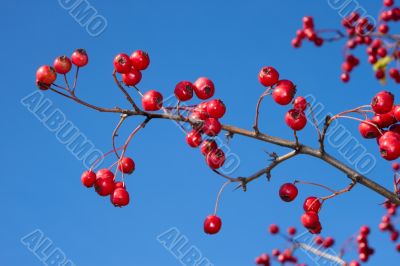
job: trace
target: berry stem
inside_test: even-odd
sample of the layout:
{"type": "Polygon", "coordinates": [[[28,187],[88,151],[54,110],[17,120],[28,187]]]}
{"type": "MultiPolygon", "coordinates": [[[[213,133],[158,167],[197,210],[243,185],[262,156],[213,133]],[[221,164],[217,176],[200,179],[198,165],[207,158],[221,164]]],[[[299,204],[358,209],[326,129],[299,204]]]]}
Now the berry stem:
{"type": "Polygon", "coordinates": [[[260,97],[258,100],[256,107],[255,121],[253,127],[253,128],[257,135],[258,134],[260,133],[258,126],[259,114],[259,109],[262,101],[264,97],[265,97],[270,94],[272,87],[268,87],[260,97]]]}
{"type": "Polygon", "coordinates": [[[328,200],[326,199],[330,199],[344,193],[351,191],[351,190],[356,184],[357,183],[353,181],[350,185],[341,190],[337,191],[330,195],[325,197],[323,197],[319,198],[323,201],[328,200]]]}
{"type": "Polygon", "coordinates": [[[126,91],[122,85],[118,80],[116,75],[116,71],[115,69],[112,73],[113,78],[115,82],[120,89],[124,94],[126,97],[126,98],[130,103],[136,112],[141,112],[141,111],[133,100],[132,98],[127,91],[126,91]]]}
{"type": "Polygon", "coordinates": [[[294,184],[300,184],[311,185],[320,187],[325,189],[333,193],[337,192],[336,191],[328,187],[321,184],[316,183],[312,182],[309,182],[300,180],[296,180],[295,179],[294,184]]]}
{"type": "Polygon", "coordinates": [[[227,185],[231,183],[231,180],[230,180],[226,182],[221,186],[221,187],[218,193],[215,205],[214,214],[215,215],[217,214],[218,208],[219,203],[221,195],[224,189],[227,185]]]}
{"type": "Polygon", "coordinates": [[[125,120],[128,116],[125,114],[121,114],[121,117],[119,121],[112,134],[112,145],[114,152],[118,159],[120,158],[118,153],[116,149],[115,143],[115,139],[118,135],[118,132],[121,126],[125,120]]]}

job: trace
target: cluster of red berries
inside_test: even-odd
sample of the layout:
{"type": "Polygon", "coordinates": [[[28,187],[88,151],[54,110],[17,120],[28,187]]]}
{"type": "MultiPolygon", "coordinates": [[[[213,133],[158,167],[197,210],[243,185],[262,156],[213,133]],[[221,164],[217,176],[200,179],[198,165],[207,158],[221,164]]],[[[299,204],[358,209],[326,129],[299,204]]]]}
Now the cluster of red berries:
{"type": "MultiPolygon", "coordinates": [[[[359,65],[359,60],[356,56],[349,54],[349,50],[352,50],[362,45],[367,45],[366,51],[368,56],[368,62],[374,66],[375,76],[378,80],[385,81],[387,67],[391,61],[400,59],[400,51],[398,46],[382,40],[385,35],[389,34],[390,28],[387,23],[391,21],[396,22],[400,20],[400,7],[394,7],[394,0],[383,0],[384,7],[379,15],[379,24],[375,27],[373,23],[366,17],[362,17],[358,12],[353,12],[343,19],[341,23],[345,30],[345,34],[338,30],[324,29],[317,31],[314,30],[314,25],[313,18],[308,16],[303,18],[303,28],[296,32],[296,36],[292,41],[292,47],[299,48],[303,39],[307,39],[314,42],[317,46],[321,46],[325,40],[316,33],[335,33],[338,35],[328,39],[331,41],[336,41],[342,39],[347,39],[345,46],[345,60],[342,66],[343,72],[340,77],[342,81],[346,83],[350,80],[350,73],[355,67],[359,65]]],[[[389,76],[397,83],[400,83],[400,70],[396,67],[391,67],[388,72],[389,76]]]]}
{"type": "Polygon", "coordinates": [[[293,108],[288,111],[285,116],[285,121],[288,126],[295,131],[300,131],[305,127],[307,123],[307,119],[305,113],[304,113],[308,105],[307,101],[304,97],[300,96],[293,100],[296,93],[296,87],[292,81],[283,79],[284,80],[279,80],[279,72],[274,68],[270,66],[262,68],[258,75],[259,81],[263,86],[268,87],[267,91],[268,90],[272,89],[272,97],[274,101],[280,105],[287,105],[291,103],[293,104],[293,108]]]}
{"type": "MultiPolygon", "coordinates": [[[[124,181],[120,182],[116,182],[116,177],[113,172],[110,171],[110,169],[105,168],[97,171],[97,174],[91,170],[86,171],[82,174],[81,179],[82,184],[87,188],[94,187],[96,192],[101,196],[109,196],[112,204],[117,207],[122,207],[128,205],[130,200],[129,194],[126,188],[124,181]]],[[[128,157],[122,157],[118,162],[117,169],[123,174],[132,174],[135,169],[135,164],[133,160],[128,157]]]]}
{"type": "Polygon", "coordinates": [[[66,75],[71,69],[73,63],[77,68],[84,67],[88,62],[88,55],[84,49],[77,49],[72,53],[71,59],[65,55],[57,57],[54,61],[53,66],[46,65],[39,67],[36,73],[36,84],[40,90],[46,90],[55,82],[57,78],[57,74],[66,75]]]}
{"type": "Polygon", "coordinates": [[[142,79],[142,75],[141,71],[146,70],[150,63],[150,59],[147,53],[140,50],[132,52],[131,57],[124,53],[120,53],[116,55],[113,62],[115,71],[121,74],[123,83],[127,86],[134,86],[138,84],[142,79]]]}
{"type": "Polygon", "coordinates": [[[387,91],[381,91],[374,96],[371,103],[371,107],[375,114],[371,119],[366,119],[359,124],[359,131],[362,137],[369,139],[376,139],[379,147],[381,156],[387,160],[394,160],[400,157],[400,124],[396,123],[400,120],[400,106],[394,105],[394,95],[387,91]]]}
{"type": "Polygon", "coordinates": [[[330,237],[323,238],[323,237],[319,235],[314,238],[314,243],[319,246],[326,249],[332,247],[335,243],[335,242],[334,238],[330,237]]]}
{"type": "Polygon", "coordinates": [[[312,42],[318,47],[323,45],[324,41],[324,39],[318,36],[317,32],[314,29],[314,22],[312,17],[310,16],[306,16],[302,18],[303,24],[303,28],[298,30],[297,29],[296,36],[292,41],[292,46],[296,48],[300,47],[303,40],[306,39],[312,42]]]}
{"type": "MultiPolygon", "coordinates": [[[[361,262],[366,262],[368,261],[370,256],[374,254],[374,249],[369,246],[368,243],[368,236],[370,233],[370,228],[367,226],[362,226],[360,229],[356,239],[358,246],[358,248],[359,258],[361,262]]],[[[359,265],[359,261],[352,261],[349,266],[354,266],[359,265]]]]}
{"type": "MultiPolygon", "coordinates": [[[[273,249],[271,253],[273,259],[277,260],[278,262],[282,264],[287,263],[297,263],[298,259],[294,256],[293,249],[289,248],[282,251],[278,249],[273,249]]],[[[262,254],[256,258],[255,263],[258,265],[269,266],[271,262],[271,259],[269,255],[265,253],[262,254]]],[[[274,235],[278,234],[280,230],[277,224],[271,224],[268,229],[270,234],[274,235]]],[[[297,231],[295,227],[290,227],[288,228],[287,229],[287,237],[288,239],[292,239],[294,235],[295,235],[297,231]]],[[[304,264],[295,264],[299,266],[304,264]]]]}
{"type": "MultiPolygon", "coordinates": [[[[315,234],[320,234],[322,227],[319,218],[318,214],[322,206],[321,202],[318,198],[311,196],[304,201],[303,208],[305,212],[301,217],[301,221],[304,227],[309,230],[310,233],[315,234]]],[[[292,202],[296,198],[298,194],[298,190],[296,186],[292,183],[286,183],[281,186],[279,191],[279,195],[282,200],[286,202],[292,202]]]]}
{"type": "MultiPolygon", "coordinates": [[[[389,232],[390,236],[390,240],[395,243],[399,238],[399,231],[395,229],[395,225],[392,221],[392,218],[396,215],[398,206],[394,204],[389,202],[385,202],[384,207],[387,211],[386,215],[383,216],[380,224],[379,225],[379,229],[384,232],[386,231],[389,232]]],[[[400,252],[400,244],[397,244],[396,246],[396,250],[400,252]]]]}

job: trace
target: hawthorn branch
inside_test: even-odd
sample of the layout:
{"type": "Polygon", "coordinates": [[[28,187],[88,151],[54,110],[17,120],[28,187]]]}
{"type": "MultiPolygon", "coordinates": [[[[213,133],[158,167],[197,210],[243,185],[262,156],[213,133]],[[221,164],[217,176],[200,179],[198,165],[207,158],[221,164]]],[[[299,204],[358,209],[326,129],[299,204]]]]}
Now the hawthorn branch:
{"type": "MultiPolygon", "coordinates": [[[[395,204],[400,205],[400,199],[397,195],[340,161],[324,151],[317,149],[298,143],[281,138],[268,135],[263,133],[252,131],[229,125],[222,125],[222,129],[232,135],[239,135],[260,141],[291,149],[291,153],[284,155],[274,167],[276,167],[278,164],[299,154],[304,154],[321,160],[337,169],[354,182],[361,184],[373,191],[381,195],[395,204]]],[[[133,110],[126,110],[118,108],[111,109],[98,107],[87,103],[74,96],[74,97],[68,95],[51,88],[51,90],[76,102],[98,111],[105,112],[125,114],[127,116],[146,116],[146,123],[153,119],[163,119],[194,124],[198,122],[187,117],[183,117],[168,113],[155,113],[133,110]]],[[[248,177],[246,183],[247,184],[257,179],[261,176],[266,173],[267,169],[263,169],[248,177]]],[[[244,177],[239,177],[234,180],[234,182],[244,182],[244,177]]]]}
{"type": "Polygon", "coordinates": [[[114,80],[117,85],[122,92],[123,92],[126,97],[126,98],[130,103],[136,112],[141,112],[139,108],[133,100],[131,96],[129,94],[124,88],[118,80],[117,76],[116,75],[116,71],[114,70],[112,74],[114,80]]]}

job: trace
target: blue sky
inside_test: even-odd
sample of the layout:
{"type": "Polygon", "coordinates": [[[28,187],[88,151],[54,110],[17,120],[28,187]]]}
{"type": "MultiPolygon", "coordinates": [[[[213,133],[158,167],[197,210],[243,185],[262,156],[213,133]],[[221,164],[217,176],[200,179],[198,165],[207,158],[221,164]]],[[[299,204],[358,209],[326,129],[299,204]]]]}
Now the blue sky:
{"type": "MultiPolygon", "coordinates": [[[[199,152],[187,147],[182,132],[170,121],[154,121],[135,137],[128,152],[137,164],[137,171],[126,179],[132,203],[124,209],[114,208],[109,201],[82,187],[79,177],[85,168],[44,124],[21,103],[21,99],[35,91],[34,78],[37,66],[51,64],[57,55],[70,54],[77,48],[87,48],[91,63],[81,72],[78,95],[90,102],[105,106],[128,106],[111,79],[112,61],[114,54],[142,49],[148,51],[152,62],[148,70],[144,72],[141,89],[158,89],[166,96],[171,95],[175,84],[183,79],[194,80],[200,76],[210,77],[216,83],[216,97],[223,99],[227,106],[227,113],[222,122],[247,128],[251,127],[255,104],[263,89],[257,81],[257,73],[263,65],[273,65],[280,71],[281,77],[294,80],[301,95],[312,94],[323,106],[323,113],[333,113],[367,103],[376,92],[382,89],[362,56],[362,66],[355,70],[350,85],[340,83],[341,44],[329,44],[319,50],[307,42],[301,50],[292,49],[290,42],[304,15],[314,15],[317,27],[339,27],[340,17],[325,1],[232,1],[228,4],[221,1],[119,1],[112,4],[91,0],[91,4],[108,23],[105,32],[94,38],[56,1],[3,1],[0,16],[3,38],[0,44],[3,61],[1,65],[3,96],[1,142],[2,188],[2,225],[0,229],[0,265],[44,265],[22,242],[21,238],[38,229],[76,265],[182,265],[159,241],[156,237],[174,227],[214,265],[252,265],[254,258],[262,252],[285,247],[283,240],[265,233],[269,224],[276,223],[285,228],[292,225],[301,229],[299,219],[304,198],[310,195],[325,196],[327,191],[301,186],[299,197],[293,204],[284,204],[277,195],[280,184],[298,179],[323,183],[337,189],[345,187],[349,182],[343,174],[314,159],[300,156],[274,170],[271,183],[261,179],[249,185],[248,192],[233,191],[230,186],[223,195],[219,213],[224,222],[221,233],[211,237],[203,233],[202,224],[205,217],[212,212],[216,195],[223,181],[209,170],[199,152]]],[[[321,213],[323,236],[333,235],[339,244],[336,248],[365,223],[372,226],[371,244],[377,251],[368,265],[393,266],[396,253],[386,234],[377,232],[377,226],[384,211],[378,204],[382,202],[381,197],[361,186],[355,186],[354,191],[326,203],[321,213]]],[[[111,148],[111,133],[118,119],[117,115],[96,113],[47,91],[43,99],[48,99],[52,110],[58,109],[102,152],[111,148]]],[[[248,175],[264,167],[267,159],[264,151],[283,153],[284,149],[236,136],[230,143],[231,152],[239,156],[240,164],[233,176],[248,175]]],[[[293,136],[282,120],[287,108],[277,106],[268,98],[263,105],[260,121],[261,129],[270,134],[289,138],[293,136]]],[[[375,143],[360,141],[376,157],[377,163],[368,176],[387,187],[391,185],[391,166],[378,157],[375,143]]],[[[309,125],[300,135],[301,141],[316,146],[315,130],[309,125]]],[[[361,1],[369,14],[377,14],[381,2],[361,1]]],[[[131,117],[121,132],[120,142],[140,120],[131,117]]],[[[342,125],[358,139],[357,124],[345,120],[342,125]]],[[[329,145],[329,150],[341,160],[345,159],[329,145]]],[[[395,90],[395,85],[389,82],[388,89],[395,90]]],[[[305,256],[301,255],[305,262],[312,264],[305,256]]]]}

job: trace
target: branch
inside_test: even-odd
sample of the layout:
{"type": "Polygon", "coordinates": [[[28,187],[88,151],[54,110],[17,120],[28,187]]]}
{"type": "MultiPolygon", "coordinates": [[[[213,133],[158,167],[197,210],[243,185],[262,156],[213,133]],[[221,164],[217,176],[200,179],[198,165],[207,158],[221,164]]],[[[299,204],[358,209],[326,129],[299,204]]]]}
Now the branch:
{"type": "MultiPolygon", "coordinates": [[[[222,125],[222,129],[232,135],[239,135],[250,138],[288,148],[294,150],[290,153],[284,155],[274,167],[280,163],[298,154],[305,154],[319,159],[329,164],[342,172],[350,179],[354,182],[361,184],[381,195],[395,204],[400,205],[400,198],[394,193],[361,174],[327,153],[299,143],[261,133],[256,132],[229,125],[222,125]]],[[[163,119],[184,122],[192,124],[198,122],[185,117],[182,117],[168,113],[153,113],[131,110],[125,110],[118,108],[111,109],[96,107],[81,100],[76,97],[72,97],[54,89],[50,88],[51,90],[56,92],[79,103],[101,112],[106,112],[126,114],[128,116],[145,116],[147,120],[156,119],[163,119]]],[[[266,173],[267,169],[262,169],[248,178],[246,184],[258,178],[266,173]]],[[[243,182],[243,178],[240,177],[235,179],[235,182],[243,182]]]]}

